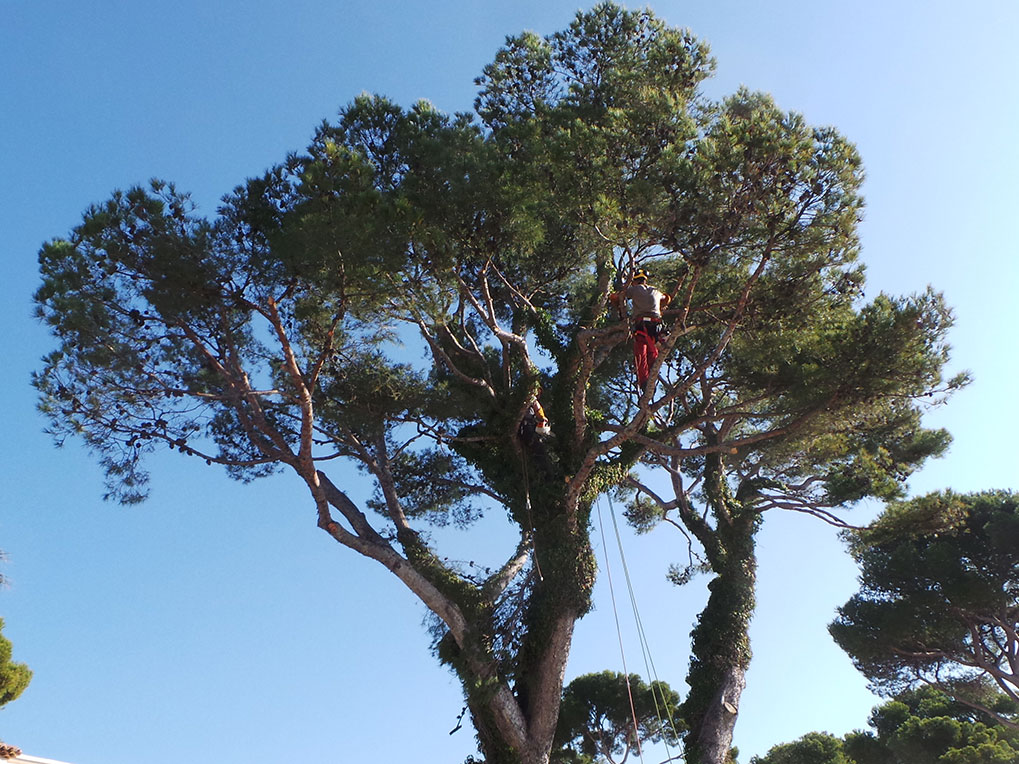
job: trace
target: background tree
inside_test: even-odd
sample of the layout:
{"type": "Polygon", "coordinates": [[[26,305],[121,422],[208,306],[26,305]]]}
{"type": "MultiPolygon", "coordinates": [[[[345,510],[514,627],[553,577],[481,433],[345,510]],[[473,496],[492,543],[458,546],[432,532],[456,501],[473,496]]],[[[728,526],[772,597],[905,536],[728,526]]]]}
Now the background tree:
{"type": "Polygon", "coordinates": [[[17,663],[12,660],[12,644],[2,633],[4,622],[0,617],[0,707],[18,698],[27,687],[32,677],[32,673],[28,666],[22,663],[17,663]]]}
{"type": "Polygon", "coordinates": [[[1019,759],[1019,738],[1016,733],[985,714],[950,699],[947,695],[931,687],[923,687],[916,690],[907,690],[892,700],[874,709],[869,720],[870,730],[850,733],[840,739],[825,733],[810,733],[791,743],[774,746],[764,757],[753,757],[750,764],[1008,764],[1019,759]]]}
{"type": "Polygon", "coordinates": [[[861,172],[856,151],[832,129],[814,129],[749,91],[714,104],[697,93],[713,66],[704,44],[652,16],[605,3],[579,15],[569,29],[543,39],[530,33],[510,39],[478,81],[477,116],[441,114],[424,102],[406,110],[379,97],[360,97],[319,130],[308,150],[233,191],[212,221],[197,216],[186,195],[163,182],[119,193],[91,208],[69,238],[43,247],[37,304],[60,343],[35,380],[57,437],[82,436],[107,471],[110,496],[129,503],[145,497],[144,455],[160,445],[217,464],[244,481],[288,468],[303,481],[319,527],[340,544],[384,565],[435,614],[436,653],[461,679],[480,746],[489,764],[548,761],[574,623],[588,610],[595,572],[588,532],[592,504],[608,489],[638,490],[645,503],[658,494],[640,466],[659,471],[676,498],[657,507],[680,515],[717,577],[695,637],[690,696],[684,705],[689,763],[726,760],[749,651],[745,629],[753,604],[753,538],[763,509],[782,506],[831,517],[826,507],[869,494],[885,495],[946,437],[920,428],[917,399],[938,388],[949,314],[936,294],[861,303],[855,237],[861,172]],[[672,292],[671,328],[647,389],[634,390],[626,325],[605,312],[614,277],[645,266],[672,292]],[[441,556],[427,532],[429,524],[468,523],[493,510],[509,518],[502,559],[487,569],[460,567],[441,556]],[[358,466],[377,493],[362,508],[325,471],[339,459],[358,466]],[[525,416],[539,389],[554,432],[547,440],[530,435],[525,416]]]}
{"type": "Polygon", "coordinates": [[[842,607],[830,630],[835,639],[879,691],[892,692],[925,683],[937,686],[962,703],[992,714],[1004,723],[1019,727],[1019,524],[1019,497],[1009,492],[989,492],[966,495],[944,492],[890,505],[872,528],[854,534],[852,549],[861,567],[861,590],[842,607]]]}
{"type": "Polygon", "coordinates": [[[794,742],[773,746],[764,757],[753,757],[750,764],[858,764],[845,755],[843,741],[827,733],[810,732],[794,742]]]}
{"type": "MultiPolygon", "coordinates": [[[[12,644],[2,633],[4,622],[0,617],[0,708],[19,697],[27,687],[32,677],[32,673],[26,664],[17,663],[12,660],[12,644]]],[[[20,755],[21,751],[16,747],[0,741],[0,758],[12,758],[20,755]]]]}
{"type": "Polygon", "coordinates": [[[623,764],[633,752],[641,750],[644,745],[664,741],[669,745],[678,745],[682,723],[678,714],[680,696],[664,682],[654,681],[649,685],[634,673],[629,676],[609,671],[577,677],[565,688],[552,760],[558,764],[591,764],[604,760],[612,764],[623,764]]]}

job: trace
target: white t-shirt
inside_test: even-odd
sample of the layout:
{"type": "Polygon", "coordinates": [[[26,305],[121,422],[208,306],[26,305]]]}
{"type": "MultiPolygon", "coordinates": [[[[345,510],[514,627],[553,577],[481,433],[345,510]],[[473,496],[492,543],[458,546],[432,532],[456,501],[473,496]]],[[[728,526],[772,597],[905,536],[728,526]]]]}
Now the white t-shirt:
{"type": "Polygon", "coordinates": [[[646,284],[633,283],[625,290],[625,297],[632,303],[633,313],[632,317],[635,321],[645,318],[661,318],[661,304],[665,296],[662,292],[646,284]]]}

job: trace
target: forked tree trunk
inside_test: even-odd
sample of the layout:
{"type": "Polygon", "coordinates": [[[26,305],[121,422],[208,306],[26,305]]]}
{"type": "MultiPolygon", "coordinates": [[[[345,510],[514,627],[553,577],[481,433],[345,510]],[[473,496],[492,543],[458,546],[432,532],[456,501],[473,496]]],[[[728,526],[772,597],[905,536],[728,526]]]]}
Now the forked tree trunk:
{"type": "Polygon", "coordinates": [[[490,695],[484,689],[469,699],[472,717],[486,764],[548,764],[557,723],[564,675],[576,616],[572,614],[561,614],[552,630],[535,670],[540,675],[537,680],[529,683],[531,691],[526,700],[518,696],[512,710],[494,694],[490,695]],[[521,708],[524,714],[512,713],[521,708]]]}
{"type": "MultiPolygon", "coordinates": [[[[512,682],[500,673],[482,677],[468,661],[455,664],[464,687],[486,764],[549,764],[558,720],[564,678],[576,621],[589,607],[594,571],[586,524],[589,506],[570,507],[554,499],[534,502],[532,513],[539,578],[531,594],[524,619],[525,628],[515,661],[512,682]]],[[[561,480],[543,480],[532,473],[531,490],[533,496],[560,491],[561,480]]],[[[487,639],[476,641],[479,656],[487,650],[487,639]]],[[[474,633],[485,634],[484,626],[474,633]]]]}

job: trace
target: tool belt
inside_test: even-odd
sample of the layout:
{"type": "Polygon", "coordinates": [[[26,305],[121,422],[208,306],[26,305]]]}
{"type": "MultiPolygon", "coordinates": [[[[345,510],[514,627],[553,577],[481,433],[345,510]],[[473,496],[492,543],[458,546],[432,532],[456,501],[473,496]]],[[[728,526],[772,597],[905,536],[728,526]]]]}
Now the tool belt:
{"type": "Polygon", "coordinates": [[[653,340],[657,341],[662,333],[662,322],[660,318],[643,318],[634,322],[633,331],[634,335],[643,334],[653,340]]]}

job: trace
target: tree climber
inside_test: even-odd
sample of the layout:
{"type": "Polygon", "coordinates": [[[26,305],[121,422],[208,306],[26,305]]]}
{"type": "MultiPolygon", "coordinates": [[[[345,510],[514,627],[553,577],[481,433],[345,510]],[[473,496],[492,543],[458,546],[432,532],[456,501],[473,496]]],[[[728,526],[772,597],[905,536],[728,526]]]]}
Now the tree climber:
{"type": "Polygon", "coordinates": [[[518,427],[518,436],[526,453],[522,453],[525,485],[525,490],[529,491],[527,484],[528,460],[532,464],[535,470],[546,478],[554,474],[554,468],[553,459],[549,452],[545,442],[551,434],[550,423],[539,400],[540,388],[528,400],[527,407],[518,427]]]}
{"type": "Polygon", "coordinates": [[[533,440],[536,436],[545,437],[551,434],[549,422],[538,398],[541,392],[540,388],[529,400],[528,407],[520,424],[519,435],[529,442],[533,440]]]}
{"type": "Polygon", "coordinates": [[[551,434],[550,425],[543,409],[536,395],[532,400],[530,405],[529,412],[533,417],[535,421],[535,430],[538,435],[543,436],[547,436],[551,434]]]}
{"type": "Polygon", "coordinates": [[[658,356],[657,340],[662,332],[662,323],[661,312],[671,303],[671,297],[648,284],[648,275],[642,268],[634,273],[629,286],[609,296],[609,302],[616,307],[622,317],[623,303],[628,300],[632,306],[632,332],[634,340],[634,358],[638,385],[641,390],[645,388],[650,372],[650,368],[658,356]]]}

